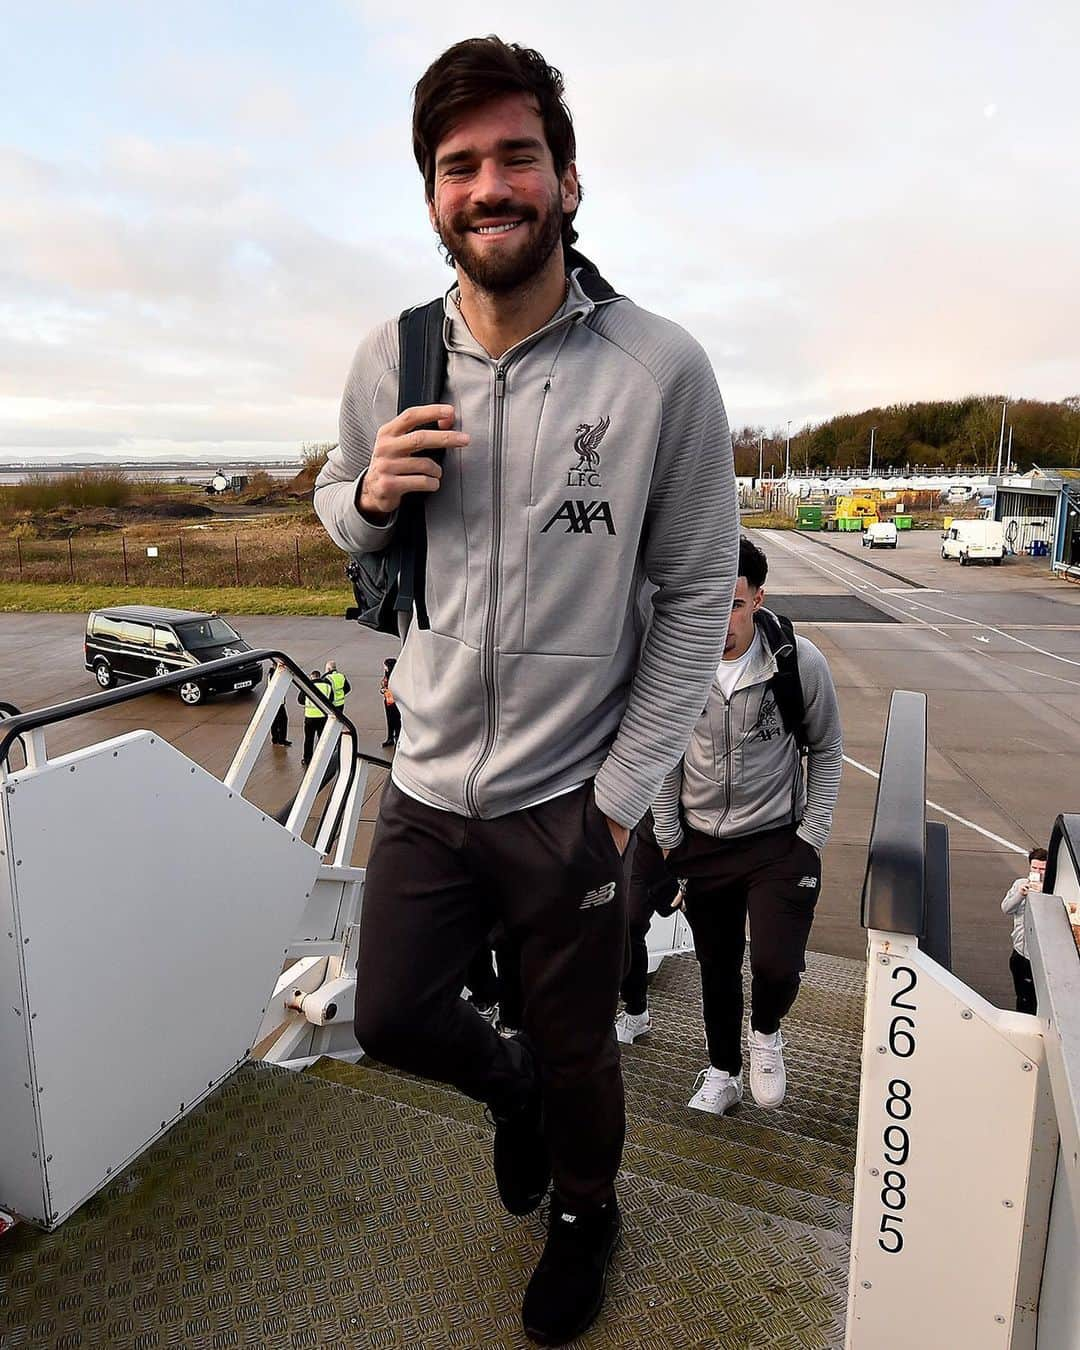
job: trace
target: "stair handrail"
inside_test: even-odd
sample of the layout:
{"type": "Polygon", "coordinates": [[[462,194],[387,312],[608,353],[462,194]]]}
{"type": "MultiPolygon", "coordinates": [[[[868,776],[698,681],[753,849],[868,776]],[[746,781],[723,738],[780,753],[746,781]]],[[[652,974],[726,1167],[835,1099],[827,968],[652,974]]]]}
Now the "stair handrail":
{"type": "Polygon", "coordinates": [[[1080,814],[1061,814],[1057,818],[1052,829],[1048,849],[1048,857],[1043,887],[1045,893],[1055,893],[1061,861],[1066,854],[1071,862],[1074,876],[1080,877],[1080,814]]]}
{"type": "Polygon", "coordinates": [[[1052,1099],[1052,1112],[1059,1143],[1040,1295],[1038,1344],[1075,1345],[1080,1337],[1080,1309],[1075,1300],[1076,1235],[1080,1230],[1080,954],[1065,902],[1080,903],[1080,814],[1059,815],[1051,832],[1043,893],[1029,893],[1024,922],[1027,958],[1030,962],[1037,1000],[1037,1017],[1041,1025],[1052,1099]]]}
{"type": "MultiPolygon", "coordinates": [[[[307,698],[322,708],[326,716],[340,724],[339,734],[342,742],[348,739],[349,749],[345,754],[347,775],[341,793],[335,793],[336,809],[331,835],[337,834],[361,756],[356,728],[344,712],[322,693],[303,669],[285,653],[277,649],[260,648],[143,679],[58,704],[0,719],[0,771],[6,768],[9,752],[21,736],[41,732],[47,727],[175,687],[192,679],[229,671],[263,662],[280,663],[289,670],[293,680],[303,691],[307,698]]],[[[325,822],[320,820],[320,831],[325,822]]]]}
{"type": "Polygon", "coordinates": [[[866,929],[922,936],[926,926],[926,695],[897,689],[892,695],[886,729],[862,897],[862,926],[866,929]]]}

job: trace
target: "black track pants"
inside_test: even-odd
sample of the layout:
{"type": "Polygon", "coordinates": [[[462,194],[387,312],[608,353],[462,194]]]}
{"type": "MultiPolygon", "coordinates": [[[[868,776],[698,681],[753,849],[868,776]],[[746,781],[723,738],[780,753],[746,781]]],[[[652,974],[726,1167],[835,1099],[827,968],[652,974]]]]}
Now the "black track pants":
{"type": "Polygon", "coordinates": [[[364,887],[355,1014],[357,1040],[373,1057],[416,1074],[447,1082],[498,1110],[513,1110],[529,1090],[521,1044],[502,1038],[460,995],[468,966],[498,920],[519,949],[524,1027],[536,1051],[544,1095],[545,1127],[555,1185],[568,1205],[584,1211],[607,1203],[620,1162],[625,1128],[622,1085],[614,1021],[626,950],[625,865],[593,796],[591,783],[538,806],[485,822],[424,806],[388,783],[384,790],[364,887]]]}
{"type": "Polygon", "coordinates": [[[1013,979],[1016,998],[1016,1011],[1033,1014],[1037,1013],[1037,996],[1030,961],[1014,949],[1010,955],[1010,969],[1013,979]]]}
{"type": "Polygon", "coordinates": [[[315,746],[322,731],[326,724],[326,717],[312,718],[304,717],[304,744],[302,757],[305,763],[313,757],[315,746]]]}
{"type": "Polygon", "coordinates": [[[671,914],[671,901],[677,896],[677,882],[654,839],[652,815],[648,813],[637,831],[628,898],[629,958],[621,989],[621,995],[627,1012],[636,1015],[646,1013],[648,1005],[648,961],[647,936],[654,913],[671,914]]]}
{"type": "Polygon", "coordinates": [[[271,741],[275,744],[284,744],[288,739],[288,720],[286,708],[283,703],[275,715],[271,725],[271,741]]]}
{"type": "Polygon", "coordinates": [[[742,969],[747,915],[750,929],[751,1026],[766,1035],[775,1032],[796,999],[805,962],[805,952],[820,888],[821,868],[818,852],[790,826],[723,842],[687,828],[685,841],[669,860],[676,872],[688,878],[684,912],[692,930],[701,971],[704,1018],[711,1065],[735,1075],[742,1067],[741,1037],[743,1012],[742,969]]]}

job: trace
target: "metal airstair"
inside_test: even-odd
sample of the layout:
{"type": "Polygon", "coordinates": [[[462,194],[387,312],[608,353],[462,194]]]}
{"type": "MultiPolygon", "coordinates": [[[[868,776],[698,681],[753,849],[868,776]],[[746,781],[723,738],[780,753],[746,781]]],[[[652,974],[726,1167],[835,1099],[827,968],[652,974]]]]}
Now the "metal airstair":
{"type": "MultiPolygon", "coordinates": [[[[47,727],[77,705],[0,722],[0,786],[5,834],[0,887],[0,1203],[28,1218],[0,1239],[0,1347],[75,1347],[420,1347],[425,1350],[528,1346],[519,1326],[520,1297],[544,1242],[544,1212],[516,1220],[501,1211],[490,1173],[491,1132],[478,1105],[457,1093],[362,1059],[350,1040],[348,1002],[362,875],[349,861],[367,769],[340,714],[281,824],[241,795],[269,723],[292,681],[312,692],[300,670],[274,675],[229,771],[219,782],[143,731],[51,761],[43,741],[47,727]],[[179,876],[127,889],[126,926],[94,952],[86,948],[113,890],[88,884],[57,894],[48,942],[36,927],[48,888],[25,885],[18,856],[47,837],[22,801],[83,803],[82,847],[107,854],[117,840],[106,814],[86,804],[119,785],[125,755],[147,803],[187,801],[183,809],[271,857],[254,887],[236,879],[189,910],[162,948],[154,925],[191,890],[199,867],[178,862],[179,876]],[[27,768],[8,767],[16,734],[26,748],[27,768]],[[50,1115],[57,1073],[73,1080],[50,1115]],[[57,1025],[40,1038],[38,1014],[57,1025]]],[[[989,1330],[912,1341],[903,1329],[921,1290],[890,1298],[884,1335],[863,1265],[879,1236],[871,1125],[857,1139],[865,1041],[876,1025],[863,964],[811,952],[801,994],[785,1025],[789,1084],[783,1108],[764,1112],[748,1101],[722,1119],[685,1108],[705,1061],[697,967],[690,953],[664,958],[649,988],[655,1031],[622,1051],[629,1127],[620,1188],[625,1225],[602,1318],[579,1343],[582,1347],[807,1350],[935,1347],[1034,1346],[1034,1308],[994,1339],[997,1292],[986,1303],[989,1330]],[[866,1214],[852,1254],[853,1202],[866,1214]]],[[[883,906],[920,869],[918,905],[889,919],[911,929],[903,940],[942,955],[941,868],[909,828],[910,858],[878,805],[867,898],[871,942],[881,937],[883,906]]],[[[1053,1165],[1034,1168],[1046,1193],[1019,1213],[1040,1214],[1044,1248],[1053,1165]]],[[[919,978],[953,978],[923,950],[919,978]]],[[[84,713],[137,687],[78,701],[84,713]]],[[[1056,1158],[1052,1110],[1039,1142],[1056,1158]]],[[[1057,1245],[1068,1258],[1076,1234],[1063,1222],[1057,1245]]],[[[1046,1076],[1039,1068],[1037,1100],[1052,1101],[1046,1076]]],[[[890,821],[909,808],[886,792],[890,821]]],[[[1073,1342],[1038,1339],[1040,1350],[1067,1350],[1073,1342]]],[[[1065,1294],[1059,1327],[1075,1327],[1065,1294]]]]}

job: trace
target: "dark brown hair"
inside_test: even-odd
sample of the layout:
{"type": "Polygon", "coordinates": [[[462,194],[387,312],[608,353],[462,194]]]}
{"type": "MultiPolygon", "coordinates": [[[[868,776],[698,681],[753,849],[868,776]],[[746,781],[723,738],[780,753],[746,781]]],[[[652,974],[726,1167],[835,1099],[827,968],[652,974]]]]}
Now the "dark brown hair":
{"type": "MultiPolygon", "coordinates": [[[[415,86],[412,130],[414,155],[424,179],[427,200],[434,200],[435,150],[463,114],[505,94],[526,93],[536,100],[556,172],[560,177],[576,157],[576,142],[571,116],[564,99],[564,82],[560,71],[547,63],[539,52],[491,36],[465,40],[450,47],[434,61],[415,86]]],[[[579,238],[572,224],[576,210],[564,214],[562,233],[564,247],[569,248],[579,238]]]]}
{"type": "Polygon", "coordinates": [[[755,591],[764,586],[768,572],[768,565],[765,553],[745,536],[740,536],[739,555],[737,576],[745,578],[751,590],[755,591]]]}

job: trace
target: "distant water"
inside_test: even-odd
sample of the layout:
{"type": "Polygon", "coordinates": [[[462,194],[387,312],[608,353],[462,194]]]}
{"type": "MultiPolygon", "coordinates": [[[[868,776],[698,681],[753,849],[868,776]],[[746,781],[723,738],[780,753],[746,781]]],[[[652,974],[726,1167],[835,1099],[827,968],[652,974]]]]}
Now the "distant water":
{"type": "Polygon", "coordinates": [[[154,463],[136,463],[0,464],[0,486],[19,483],[30,476],[43,475],[51,477],[83,471],[122,471],[134,478],[170,482],[183,481],[200,486],[208,485],[213,476],[220,473],[228,477],[235,475],[251,476],[260,471],[265,472],[274,478],[291,479],[300,469],[300,463],[271,463],[216,461],[212,462],[154,463]]]}

